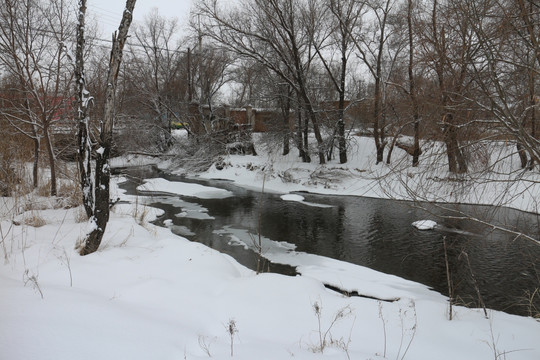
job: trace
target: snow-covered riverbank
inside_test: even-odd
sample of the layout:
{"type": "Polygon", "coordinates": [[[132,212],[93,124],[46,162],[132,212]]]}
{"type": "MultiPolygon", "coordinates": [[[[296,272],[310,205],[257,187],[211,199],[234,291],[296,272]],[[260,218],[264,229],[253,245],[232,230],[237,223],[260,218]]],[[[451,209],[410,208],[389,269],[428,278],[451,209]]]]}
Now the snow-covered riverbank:
{"type": "MultiPolygon", "coordinates": [[[[116,205],[102,246],[97,253],[81,258],[74,250],[75,241],[84,233],[85,224],[76,222],[77,210],[44,210],[39,213],[47,224],[39,228],[23,225],[14,225],[7,218],[1,221],[4,257],[0,268],[0,358],[5,359],[189,359],[219,358],[254,359],[476,359],[494,359],[496,354],[506,353],[506,359],[539,359],[540,322],[499,312],[489,312],[490,319],[485,319],[481,310],[455,307],[453,321],[447,319],[448,305],[445,298],[422,285],[353,265],[319,257],[312,257],[302,276],[290,277],[274,274],[256,274],[240,265],[230,257],[172,234],[169,230],[147,224],[155,215],[151,209],[129,205],[116,205]],[[368,297],[348,297],[324,287],[323,282],[352,286],[368,297]]],[[[21,220],[29,214],[22,214],[14,220],[21,220]]]]}
{"type": "MultiPolygon", "coordinates": [[[[326,194],[361,196],[409,200],[432,201],[443,203],[462,203],[503,206],[531,212],[540,212],[538,199],[540,194],[540,175],[537,170],[531,171],[522,171],[519,167],[519,158],[515,152],[515,145],[503,142],[493,142],[488,145],[479,144],[474,157],[470,158],[469,173],[462,175],[450,175],[447,168],[443,144],[425,145],[419,167],[414,168],[410,166],[411,157],[399,148],[394,148],[392,164],[375,164],[375,149],[373,139],[368,137],[353,136],[350,143],[348,164],[339,164],[338,160],[333,160],[324,165],[319,165],[316,161],[309,163],[302,163],[295,148],[288,156],[283,156],[280,148],[262,140],[260,134],[255,134],[258,156],[229,155],[225,156],[218,167],[214,166],[198,176],[210,179],[226,179],[235,181],[238,185],[260,190],[264,185],[265,191],[284,193],[303,191],[326,194]]],[[[161,166],[167,167],[167,163],[161,166]]]]}
{"type": "MultiPolygon", "coordinates": [[[[494,359],[536,360],[540,358],[540,323],[533,319],[491,311],[487,320],[482,310],[453,307],[453,320],[448,320],[448,303],[446,298],[423,285],[343,262],[300,253],[302,276],[290,277],[274,274],[255,274],[228,256],[173,234],[168,230],[147,223],[157,215],[154,209],[143,206],[116,188],[119,197],[133,204],[116,204],[101,247],[96,253],[81,258],[74,249],[76,242],[85,232],[86,224],[78,222],[80,209],[32,210],[15,215],[13,199],[1,199],[0,295],[0,359],[229,359],[394,359],[469,359],[473,360],[494,359]],[[347,296],[327,288],[323,284],[329,284],[363,296],[347,296]],[[36,228],[26,224],[38,217],[45,225],[36,228]]],[[[347,168],[332,162],[325,166],[300,163],[294,154],[284,158],[278,153],[257,148],[262,157],[232,156],[224,158],[224,170],[212,168],[201,177],[231,179],[241,185],[256,188],[283,193],[300,190],[337,194],[389,197],[376,180],[379,175],[392,173],[384,180],[396,195],[405,188],[400,176],[385,165],[376,167],[371,165],[371,157],[353,159],[347,168]]],[[[170,191],[196,196],[227,196],[218,189],[196,187],[176,189],[176,184],[165,184],[170,191]]],[[[443,178],[444,169],[435,169],[427,176],[421,172],[428,164],[405,175],[407,179],[443,178]]],[[[503,196],[491,188],[478,200],[503,196]]],[[[464,194],[440,194],[440,199],[468,196],[464,194]]],[[[358,154],[371,144],[359,139],[358,154]]],[[[514,206],[525,206],[526,200],[515,200],[514,206]]],[[[298,195],[283,200],[300,201],[298,195]]]]}

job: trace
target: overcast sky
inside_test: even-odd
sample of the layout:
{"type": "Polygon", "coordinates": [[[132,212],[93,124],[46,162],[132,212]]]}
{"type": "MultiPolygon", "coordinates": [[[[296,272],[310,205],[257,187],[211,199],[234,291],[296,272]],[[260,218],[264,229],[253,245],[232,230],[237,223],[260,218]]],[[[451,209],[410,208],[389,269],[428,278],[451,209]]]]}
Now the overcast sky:
{"type": "MultiPolygon", "coordinates": [[[[141,23],[144,19],[145,15],[149,13],[152,8],[158,8],[159,14],[170,18],[174,17],[178,18],[180,27],[186,26],[192,1],[190,0],[137,0],[134,12],[134,23],[141,23]]],[[[96,17],[101,29],[102,37],[109,39],[111,34],[118,28],[125,5],[125,0],[88,0],[88,15],[96,17]]]]}

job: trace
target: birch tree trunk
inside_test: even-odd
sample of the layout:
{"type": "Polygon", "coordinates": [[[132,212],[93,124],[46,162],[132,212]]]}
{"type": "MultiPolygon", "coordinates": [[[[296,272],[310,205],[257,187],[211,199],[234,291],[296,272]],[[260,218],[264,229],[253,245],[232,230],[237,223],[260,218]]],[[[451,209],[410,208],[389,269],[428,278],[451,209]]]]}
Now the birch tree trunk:
{"type": "MultiPolygon", "coordinates": [[[[132,15],[136,0],[127,0],[126,5],[118,31],[113,34],[111,55],[110,57],[102,125],[100,130],[99,143],[96,152],[95,177],[93,187],[93,202],[85,205],[85,209],[90,208],[91,214],[89,221],[90,229],[84,240],[80,255],[85,255],[95,252],[99,247],[109,219],[110,211],[109,207],[110,189],[110,172],[109,159],[113,141],[113,130],[115,114],[115,101],[116,87],[125,44],[132,19],[132,15]]],[[[86,0],[80,0],[80,17],[83,21],[78,28],[78,46],[84,47],[84,13],[86,9],[86,0]]],[[[90,154],[86,152],[82,167],[87,177],[82,179],[83,187],[88,178],[89,160],[90,154]]],[[[84,131],[88,138],[87,113],[83,120],[85,129],[79,128],[80,139],[84,139],[84,131]]],[[[81,50],[80,59],[80,75],[84,75],[84,63],[81,50]]],[[[84,80],[79,90],[80,100],[85,99],[84,86],[84,80]]],[[[87,139],[86,144],[78,144],[85,147],[85,151],[89,151],[87,139]]],[[[84,115],[79,113],[79,118],[84,115]]]]}
{"type": "Polygon", "coordinates": [[[415,80],[413,71],[414,63],[414,47],[413,36],[412,13],[413,5],[412,0],[408,0],[407,23],[408,30],[409,52],[408,74],[409,80],[409,96],[411,101],[413,113],[414,133],[413,155],[412,166],[416,168],[419,164],[419,157],[421,153],[419,140],[420,136],[420,126],[419,106],[417,96],[415,80]]]}

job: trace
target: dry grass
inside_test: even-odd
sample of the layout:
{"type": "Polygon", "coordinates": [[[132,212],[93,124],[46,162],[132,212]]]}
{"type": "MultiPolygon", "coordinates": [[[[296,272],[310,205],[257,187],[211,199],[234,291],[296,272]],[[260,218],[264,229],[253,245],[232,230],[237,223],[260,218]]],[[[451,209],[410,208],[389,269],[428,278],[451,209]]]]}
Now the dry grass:
{"type": "Polygon", "coordinates": [[[37,188],[36,193],[37,195],[42,197],[46,197],[50,195],[50,190],[51,184],[50,180],[44,183],[40,183],[42,184],[37,188]]]}
{"type": "Polygon", "coordinates": [[[31,140],[20,134],[14,133],[7,123],[0,118],[0,126],[3,130],[2,142],[0,140],[0,196],[15,196],[29,192],[32,189],[26,186],[26,180],[27,176],[26,171],[25,164],[32,161],[33,157],[33,145],[31,140]]]}
{"type": "Polygon", "coordinates": [[[78,183],[74,181],[71,180],[67,181],[62,181],[58,189],[58,198],[61,198],[62,206],[65,208],[74,208],[82,205],[82,191],[78,183]]]}
{"type": "Polygon", "coordinates": [[[80,206],[76,211],[75,214],[74,219],[76,223],[82,223],[88,221],[88,217],[84,208],[85,207],[80,206]]]}
{"type": "Polygon", "coordinates": [[[525,293],[524,300],[523,304],[526,308],[529,316],[534,318],[540,322],[540,288],[537,288],[532,291],[528,290],[525,293]]]}
{"type": "Polygon", "coordinates": [[[147,224],[147,220],[149,213],[149,208],[144,205],[143,204],[141,208],[137,205],[136,205],[133,212],[133,216],[139,225],[144,226],[147,224]]]}
{"type": "Polygon", "coordinates": [[[32,211],[31,213],[24,216],[23,223],[26,225],[34,227],[40,227],[45,225],[46,223],[45,219],[43,218],[39,212],[32,211]]]}

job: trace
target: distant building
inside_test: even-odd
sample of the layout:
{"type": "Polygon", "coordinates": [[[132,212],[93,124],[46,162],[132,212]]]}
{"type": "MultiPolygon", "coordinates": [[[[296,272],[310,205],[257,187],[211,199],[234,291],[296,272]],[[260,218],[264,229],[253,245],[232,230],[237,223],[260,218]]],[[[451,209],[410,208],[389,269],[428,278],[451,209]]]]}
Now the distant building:
{"type": "MultiPolygon", "coordinates": [[[[240,131],[265,132],[273,130],[279,130],[283,128],[283,122],[281,110],[276,108],[255,108],[249,105],[244,107],[238,108],[222,105],[210,108],[208,105],[200,105],[196,103],[191,103],[188,108],[186,123],[194,134],[201,134],[209,132],[230,131],[240,131]]],[[[363,127],[366,122],[366,104],[361,102],[353,103],[350,101],[345,101],[345,114],[344,119],[347,127],[363,127]]],[[[329,126],[333,126],[333,122],[337,121],[337,115],[338,101],[332,101],[320,105],[318,111],[321,115],[321,119],[322,123],[330,121],[329,126]]],[[[289,117],[289,125],[292,131],[295,127],[296,121],[296,112],[292,108],[289,117]]]]}

